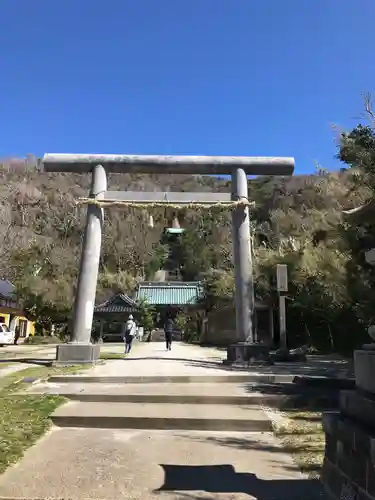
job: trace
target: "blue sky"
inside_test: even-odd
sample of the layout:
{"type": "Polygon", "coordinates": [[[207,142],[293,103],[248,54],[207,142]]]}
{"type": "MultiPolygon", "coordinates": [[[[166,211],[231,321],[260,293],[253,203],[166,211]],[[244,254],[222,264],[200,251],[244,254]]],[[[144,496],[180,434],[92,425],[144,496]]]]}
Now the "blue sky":
{"type": "Polygon", "coordinates": [[[373,23],[375,16],[375,0],[0,0],[0,156],[41,154],[48,152],[162,154],[258,155],[296,156],[297,173],[312,172],[316,160],[325,168],[337,168],[338,163],[333,159],[336,149],[332,123],[347,127],[357,124],[362,110],[361,92],[373,91],[375,87],[375,67],[373,55],[373,23]]]}

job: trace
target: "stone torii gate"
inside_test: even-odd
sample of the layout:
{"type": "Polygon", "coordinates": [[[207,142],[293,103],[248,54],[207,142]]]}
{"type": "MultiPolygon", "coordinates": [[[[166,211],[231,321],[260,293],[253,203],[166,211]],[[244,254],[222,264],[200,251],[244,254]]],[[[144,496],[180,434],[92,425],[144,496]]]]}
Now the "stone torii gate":
{"type": "Polygon", "coordinates": [[[103,207],[128,202],[143,204],[152,203],[188,205],[193,204],[211,205],[217,203],[232,206],[233,251],[235,272],[236,343],[228,349],[228,360],[233,361],[246,359],[261,347],[253,339],[253,323],[254,297],[250,240],[249,208],[247,175],[292,175],[294,168],[294,158],[287,157],[177,156],[153,156],[82,154],[46,154],[43,159],[44,171],[49,172],[69,172],[78,174],[91,173],[92,177],[90,196],[88,200],[87,216],[75,302],[71,339],[69,343],[57,347],[56,361],[63,363],[91,363],[100,357],[100,347],[90,343],[101,247],[102,231],[104,218],[103,207]],[[215,175],[230,175],[232,180],[232,193],[154,193],[121,191],[107,191],[107,177],[108,173],[121,173],[215,175]]]}

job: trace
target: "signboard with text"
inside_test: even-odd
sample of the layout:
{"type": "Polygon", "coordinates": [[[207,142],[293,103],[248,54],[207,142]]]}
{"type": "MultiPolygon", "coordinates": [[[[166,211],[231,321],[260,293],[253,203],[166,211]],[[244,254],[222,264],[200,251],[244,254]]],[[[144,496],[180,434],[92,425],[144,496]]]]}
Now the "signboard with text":
{"type": "Polygon", "coordinates": [[[277,267],[277,291],[280,292],[287,292],[288,290],[288,280],[287,265],[283,264],[278,264],[277,267]]]}
{"type": "Polygon", "coordinates": [[[375,248],[373,248],[365,253],[365,259],[368,264],[373,265],[375,264],[375,248]]]}

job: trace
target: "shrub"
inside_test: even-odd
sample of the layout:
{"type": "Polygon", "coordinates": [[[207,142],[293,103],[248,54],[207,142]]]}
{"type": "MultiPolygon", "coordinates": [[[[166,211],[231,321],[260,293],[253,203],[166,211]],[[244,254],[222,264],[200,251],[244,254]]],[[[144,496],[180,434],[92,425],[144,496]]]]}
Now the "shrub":
{"type": "Polygon", "coordinates": [[[25,344],[34,345],[42,345],[55,344],[59,344],[62,342],[60,338],[56,336],[42,336],[36,335],[34,336],[30,336],[26,338],[24,342],[25,344]]]}

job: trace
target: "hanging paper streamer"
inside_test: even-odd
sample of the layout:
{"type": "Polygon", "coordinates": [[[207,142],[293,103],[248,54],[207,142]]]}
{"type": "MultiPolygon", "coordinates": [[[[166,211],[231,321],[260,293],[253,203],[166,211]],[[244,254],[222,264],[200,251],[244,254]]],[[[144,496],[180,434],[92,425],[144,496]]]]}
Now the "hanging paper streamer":
{"type": "Polygon", "coordinates": [[[150,214],[149,217],[148,227],[150,228],[154,228],[154,222],[153,215],[150,214]]]}

